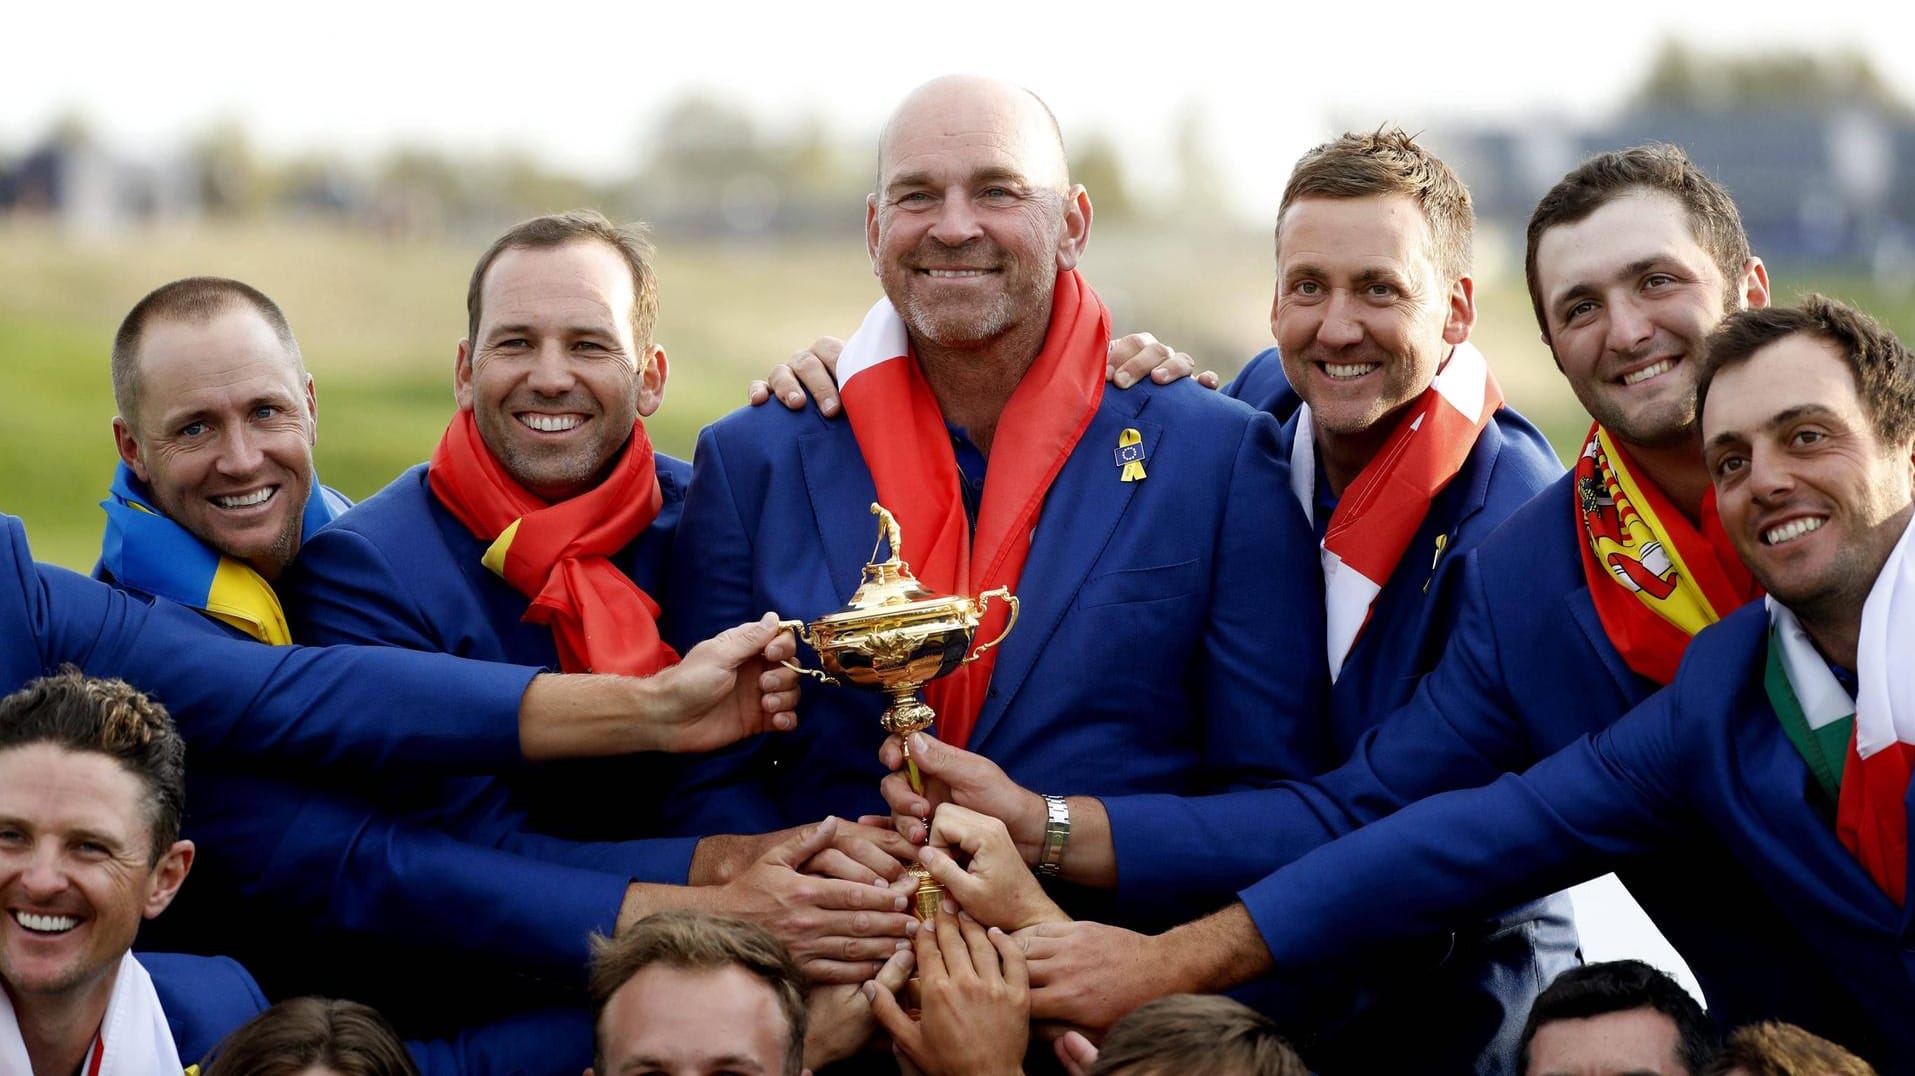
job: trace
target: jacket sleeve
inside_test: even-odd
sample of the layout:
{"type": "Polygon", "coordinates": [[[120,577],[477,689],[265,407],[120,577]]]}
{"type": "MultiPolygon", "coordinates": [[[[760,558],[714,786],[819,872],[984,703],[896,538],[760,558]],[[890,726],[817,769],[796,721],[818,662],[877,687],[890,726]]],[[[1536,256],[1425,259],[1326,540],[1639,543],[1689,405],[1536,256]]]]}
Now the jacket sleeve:
{"type": "MultiPolygon", "coordinates": [[[[1361,737],[1348,760],[1315,778],[1278,781],[1257,789],[1197,798],[1142,796],[1106,801],[1120,868],[1120,889],[1142,896],[1193,885],[1239,888],[1325,843],[1425,797],[1448,790],[1475,787],[1536,761],[1537,752],[1505,684],[1489,603],[1472,554],[1455,565],[1464,599],[1443,657],[1404,706],[1361,737]],[[1145,846],[1156,851],[1149,856],[1134,853],[1145,846]]],[[[1321,655],[1321,644],[1305,647],[1300,637],[1296,648],[1321,655]]]]}
{"type": "Polygon", "coordinates": [[[1664,689],[1610,728],[1573,743],[1521,774],[1508,774],[1483,787],[1437,795],[1318,849],[1239,894],[1281,969],[1375,955],[1377,950],[1493,916],[1497,911],[1601,874],[1623,858],[1656,850],[1694,819],[1681,776],[1693,768],[1681,755],[1675,691],[1664,689]]]}

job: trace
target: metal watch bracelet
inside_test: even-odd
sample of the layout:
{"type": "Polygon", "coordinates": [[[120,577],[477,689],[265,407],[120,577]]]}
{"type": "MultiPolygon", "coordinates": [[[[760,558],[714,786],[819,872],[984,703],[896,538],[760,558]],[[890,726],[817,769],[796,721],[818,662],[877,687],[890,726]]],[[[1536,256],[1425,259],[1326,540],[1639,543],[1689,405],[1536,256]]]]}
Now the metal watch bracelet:
{"type": "Polygon", "coordinates": [[[1034,872],[1038,878],[1055,878],[1059,876],[1064,853],[1070,831],[1070,813],[1067,801],[1062,796],[1044,795],[1047,812],[1043,846],[1034,872]]]}

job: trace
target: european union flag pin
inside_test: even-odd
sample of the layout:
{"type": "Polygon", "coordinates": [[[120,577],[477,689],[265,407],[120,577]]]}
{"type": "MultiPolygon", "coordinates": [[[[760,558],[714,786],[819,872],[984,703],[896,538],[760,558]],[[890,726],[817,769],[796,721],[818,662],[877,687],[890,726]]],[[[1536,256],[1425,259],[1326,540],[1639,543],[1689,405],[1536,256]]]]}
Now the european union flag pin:
{"type": "Polygon", "coordinates": [[[1115,464],[1121,468],[1121,481],[1128,482],[1141,481],[1147,477],[1143,464],[1147,458],[1142,445],[1142,437],[1136,428],[1125,428],[1119,435],[1117,447],[1114,451],[1115,464]]]}

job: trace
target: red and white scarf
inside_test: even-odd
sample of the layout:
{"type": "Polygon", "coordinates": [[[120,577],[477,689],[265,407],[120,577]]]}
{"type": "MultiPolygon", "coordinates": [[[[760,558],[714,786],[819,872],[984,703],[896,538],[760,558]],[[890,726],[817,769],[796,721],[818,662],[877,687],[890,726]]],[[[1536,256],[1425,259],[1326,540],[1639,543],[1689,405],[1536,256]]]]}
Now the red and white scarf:
{"type": "MultiPolygon", "coordinates": [[[[1343,493],[1329,522],[1320,553],[1325,585],[1328,666],[1334,682],[1370,616],[1374,601],[1428,514],[1430,503],[1460,471],[1483,428],[1503,404],[1503,395],[1479,350],[1467,342],[1457,345],[1433,381],[1404,414],[1388,440],[1343,493]]],[[[1291,454],[1291,485],[1306,514],[1314,517],[1316,472],[1312,413],[1307,403],[1301,406],[1291,454]]]]}
{"type": "Polygon", "coordinates": [[[653,451],[642,422],[635,423],[633,435],[611,472],[596,487],[560,502],[547,502],[517,483],[484,445],[470,411],[458,411],[434,452],[428,473],[429,487],[437,499],[480,540],[490,542],[482,563],[531,600],[523,620],[551,627],[563,671],[649,675],[676,663],[679,656],[661,639],[657,624],[660,605],[608,559],[636,539],[651,524],[662,504],[653,451]]]}
{"type": "MultiPolygon", "coordinates": [[[[954,452],[941,409],[911,350],[905,326],[888,300],[879,300],[846,346],[838,367],[845,410],[881,503],[897,517],[907,548],[901,555],[921,582],[935,592],[970,596],[1003,585],[1015,592],[1047,492],[1096,412],[1101,400],[1110,321],[1108,311],[1075,270],[1057,277],[1048,332],[1041,351],[1019,383],[997,423],[974,537],[965,511],[954,452]]],[[[964,747],[981,708],[998,651],[994,651],[925,687],[926,699],[939,715],[941,739],[964,747]]],[[[995,602],[977,629],[979,638],[993,638],[1005,622],[1005,606],[995,602]]]]}
{"type": "Polygon", "coordinates": [[[1857,682],[1854,740],[1844,773],[1838,808],[1838,833],[1872,875],[1900,905],[1904,901],[1907,866],[1907,811],[1905,800],[1915,762],[1915,664],[1909,660],[1907,640],[1915,633],[1915,553],[1911,549],[1915,520],[1903,533],[1875,581],[1864,606],[1857,650],[1857,682]]]}
{"type": "MultiPolygon", "coordinates": [[[[116,971],[112,990],[101,1024],[81,1066],[82,1076],[181,1076],[182,1066],[166,1017],[149,974],[130,953],[123,954],[116,971]]],[[[18,1019],[8,994],[0,989],[0,1073],[28,1075],[32,1072],[18,1019]]]]}

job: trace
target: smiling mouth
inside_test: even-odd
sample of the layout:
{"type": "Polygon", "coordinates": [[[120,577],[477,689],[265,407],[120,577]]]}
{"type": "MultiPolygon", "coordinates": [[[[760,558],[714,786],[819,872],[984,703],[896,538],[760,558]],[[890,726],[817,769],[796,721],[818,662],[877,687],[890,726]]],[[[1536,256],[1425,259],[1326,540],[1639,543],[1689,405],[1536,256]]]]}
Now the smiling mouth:
{"type": "Polygon", "coordinates": [[[534,413],[523,413],[516,416],[523,425],[535,431],[545,433],[557,433],[569,431],[584,424],[585,417],[578,414],[569,414],[557,415],[534,413]]]}
{"type": "Polygon", "coordinates": [[[23,911],[10,912],[12,918],[23,928],[35,934],[62,934],[79,926],[80,920],[72,916],[30,913],[23,911]]]}
{"type": "Polygon", "coordinates": [[[1623,386],[1631,386],[1667,372],[1675,366],[1675,359],[1665,359],[1624,375],[1618,379],[1623,386]]]}
{"type": "Polygon", "coordinates": [[[918,271],[927,275],[934,279],[952,279],[975,278],[990,275],[995,270],[983,269],[945,269],[925,268],[918,271]]]}
{"type": "Polygon", "coordinates": [[[279,487],[269,486],[246,493],[215,496],[207,499],[217,507],[227,509],[237,509],[253,507],[264,504],[275,496],[279,487]]]}
{"type": "Polygon", "coordinates": [[[1817,517],[1798,518],[1766,530],[1761,535],[1761,540],[1765,545],[1774,546],[1785,544],[1819,529],[1826,521],[1826,517],[1817,517]]]}
{"type": "Polygon", "coordinates": [[[1324,363],[1320,365],[1328,377],[1334,380],[1347,380],[1360,377],[1380,368],[1381,363],[1356,363],[1352,364],[1324,363]]]}

